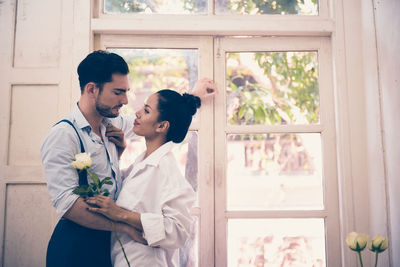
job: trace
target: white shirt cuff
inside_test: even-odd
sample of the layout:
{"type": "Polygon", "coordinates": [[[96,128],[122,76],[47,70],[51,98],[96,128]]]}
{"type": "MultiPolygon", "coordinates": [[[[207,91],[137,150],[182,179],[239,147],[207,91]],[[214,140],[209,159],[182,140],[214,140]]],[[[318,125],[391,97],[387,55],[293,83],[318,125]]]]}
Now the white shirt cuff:
{"type": "Polygon", "coordinates": [[[78,195],[72,193],[59,199],[61,200],[56,202],[58,203],[54,203],[54,205],[56,209],[57,214],[61,217],[72,207],[75,202],[79,197],[78,195]]]}
{"type": "Polygon", "coordinates": [[[164,219],[162,215],[158,214],[150,213],[141,213],[141,221],[143,229],[144,235],[144,237],[147,241],[149,246],[151,246],[161,240],[165,239],[164,219]]]}

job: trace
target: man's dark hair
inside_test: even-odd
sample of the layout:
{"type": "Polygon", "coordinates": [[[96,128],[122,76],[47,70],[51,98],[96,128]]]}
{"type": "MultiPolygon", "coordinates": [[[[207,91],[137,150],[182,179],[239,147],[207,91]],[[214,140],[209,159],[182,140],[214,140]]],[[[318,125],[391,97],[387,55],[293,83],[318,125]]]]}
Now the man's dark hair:
{"type": "Polygon", "coordinates": [[[116,73],[119,74],[125,75],[129,73],[129,69],[127,64],[123,58],[117,54],[102,50],[98,50],[89,54],[79,65],[77,69],[81,91],[82,94],[87,83],[92,82],[96,83],[100,90],[101,91],[104,83],[112,81],[112,75],[116,73]]]}

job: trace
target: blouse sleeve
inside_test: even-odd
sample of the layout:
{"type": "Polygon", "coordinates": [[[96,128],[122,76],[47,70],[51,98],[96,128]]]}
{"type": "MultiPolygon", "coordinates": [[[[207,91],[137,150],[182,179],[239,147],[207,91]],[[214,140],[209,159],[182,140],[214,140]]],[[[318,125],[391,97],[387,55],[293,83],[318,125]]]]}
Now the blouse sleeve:
{"type": "Polygon", "coordinates": [[[194,203],[195,199],[194,191],[189,187],[177,191],[168,193],[162,204],[162,214],[148,213],[141,213],[141,220],[145,238],[150,246],[172,249],[182,248],[190,235],[190,231],[193,220],[190,214],[190,209],[194,203]]]}

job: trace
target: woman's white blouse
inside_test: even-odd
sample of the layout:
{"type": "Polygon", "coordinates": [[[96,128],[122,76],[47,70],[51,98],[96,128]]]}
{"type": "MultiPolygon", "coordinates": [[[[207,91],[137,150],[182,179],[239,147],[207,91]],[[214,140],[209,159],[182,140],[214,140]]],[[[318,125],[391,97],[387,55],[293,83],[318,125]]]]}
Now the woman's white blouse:
{"type": "MultiPolygon", "coordinates": [[[[195,200],[195,194],[191,186],[179,171],[176,161],[171,151],[173,143],[169,141],[144,159],[144,153],[128,168],[121,173],[124,179],[122,189],[116,202],[120,206],[128,210],[140,213],[144,236],[149,245],[145,246],[132,240],[127,234],[119,233],[120,238],[132,266],[179,266],[178,248],[182,248],[189,236],[192,222],[190,210],[195,200]]],[[[119,243],[113,235],[112,244],[112,254],[113,266],[127,266],[119,243]]]]}

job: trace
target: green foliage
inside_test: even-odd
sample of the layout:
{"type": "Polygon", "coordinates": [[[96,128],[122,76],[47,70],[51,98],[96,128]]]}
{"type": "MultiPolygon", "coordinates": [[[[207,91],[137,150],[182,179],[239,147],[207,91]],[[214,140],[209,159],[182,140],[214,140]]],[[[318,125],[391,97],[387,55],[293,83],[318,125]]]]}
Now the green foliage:
{"type": "Polygon", "coordinates": [[[86,170],[88,174],[92,180],[92,182],[87,185],[81,185],[74,189],[73,193],[78,195],[83,198],[87,197],[91,197],[95,195],[101,195],[108,196],[110,193],[108,189],[102,188],[104,184],[111,185],[113,184],[111,177],[105,177],[104,179],[100,180],[97,175],[97,174],[90,172],[87,168],[86,170]]]}
{"type": "Polygon", "coordinates": [[[105,3],[105,11],[108,13],[124,13],[139,12],[143,12],[146,8],[147,7],[146,3],[143,2],[145,1],[129,0],[106,0],[105,3]]]}
{"type": "MultiPolygon", "coordinates": [[[[218,6],[218,10],[224,13],[228,12],[244,14],[310,14],[314,13],[301,7],[305,4],[305,0],[225,0],[219,0],[216,6],[218,6]]],[[[157,13],[160,5],[165,1],[161,0],[105,0],[105,9],[107,13],[138,13],[146,11],[150,11],[152,13],[157,13]]],[[[207,10],[207,1],[203,0],[182,0],[182,9],[191,13],[205,13],[207,10]]],[[[315,6],[319,5],[317,0],[312,0],[312,2],[315,6]]],[[[180,10],[178,6],[176,10],[180,10]]]]}
{"type": "Polygon", "coordinates": [[[280,124],[295,123],[302,120],[308,123],[317,123],[319,119],[318,63],[317,52],[259,52],[257,53],[251,53],[253,62],[255,61],[264,74],[264,77],[257,76],[247,65],[242,63],[240,57],[240,53],[232,53],[227,55],[229,61],[237,61],[233,66],[228,66],[227,71],[227,81],[229,98],[237,100],[237,108],[233,111],[229,123],[238,125],[245,124],[251,125],[254,124],[280,124]],[[260,82],[263,78],[265,82],[260,82]]]}
{"type": "MultiPolygon", "coordinates": [[[[146,12],[155,13],[159,13],[160,6],[165,5],[165,1],[161,0],[105,0],[105,9],[107,13],[141,13],[146,12]]],[[[187,11],[190,13],[205,13],[207,10],[207,1],[203,0],[182,0],[181,5],[176,6],[175,9],[177,13],[181,13],[181,10],[187,11]]]]}

